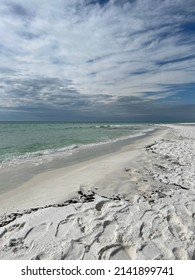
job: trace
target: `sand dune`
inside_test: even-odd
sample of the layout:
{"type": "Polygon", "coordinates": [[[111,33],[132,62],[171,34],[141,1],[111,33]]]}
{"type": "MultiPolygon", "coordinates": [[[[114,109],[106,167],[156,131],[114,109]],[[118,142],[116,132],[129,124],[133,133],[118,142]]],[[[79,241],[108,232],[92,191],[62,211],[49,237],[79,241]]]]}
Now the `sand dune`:
{"type": "Polygon", "coordinates": [[[96,180],[90,186],[82,183],[72,198],[68,199],[61,203],[53,203],[23,210],[19,210],[14,213],[8,213],[0,217],[0,259],[195,259],[195,159],[195,126],[177,126],[170,125],[168,133],[146,145],[139,146],[139,152],[132,162],[125,161],[117,171],[105,173],[103,177],[96,180]]]}

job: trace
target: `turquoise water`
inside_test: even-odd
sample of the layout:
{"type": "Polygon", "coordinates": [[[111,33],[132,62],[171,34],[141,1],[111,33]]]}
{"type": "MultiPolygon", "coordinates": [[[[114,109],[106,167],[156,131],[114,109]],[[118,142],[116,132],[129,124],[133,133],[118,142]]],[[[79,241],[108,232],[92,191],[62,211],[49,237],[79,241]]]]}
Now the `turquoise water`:
{"type": "Polygon", "coordinates": [[[111,143],[126,139],[130,139],[134,137],[144,135],[153,130],[153,126],[149,124],[107,123],[76,123],[54,122],[0,122],[0,168],[4,168],[7,166],[12,166],[24,163],[30,163],[36,165],[40,165],[57,157],[68,156],[82,149],[88,149],[98,145],[103,145],[107,143],[111,143]]]}
{"type": "Polygon", "coordinates": [[[130,143],[139,136],[144,136],[157,128],[153,125],[149,124],[109,123],[76,123],[54,122],[0,122],[0,194],[13,189],[19,186],[38,174],[58,168],[67,166],[118,150],[123,146],[130,143]]]}

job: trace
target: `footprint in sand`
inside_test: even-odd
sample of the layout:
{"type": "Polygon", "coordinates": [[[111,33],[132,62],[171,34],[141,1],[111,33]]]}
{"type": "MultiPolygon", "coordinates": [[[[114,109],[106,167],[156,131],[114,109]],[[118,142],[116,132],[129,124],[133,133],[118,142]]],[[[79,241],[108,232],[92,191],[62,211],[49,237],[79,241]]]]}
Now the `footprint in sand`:
{"type": "Polygon", "coordinates": [[[117,241],[117,224],[112,220],[104,220],[102,224],[102,233],[100,237],[99,238],[99,243],[102,244],[106,244],[107,247],[108,245],[110,249],[114,243],[115,244],[117,241]]]}
{"type": "MultiPolygon", "coordinates": [[[[79,260],[83,259],[86,249],[86,245],[80,241],[72,240],[69,243],[69,247],[66,251],[65,248],[67,246],[63,246],[63,243],[61,243],[61,247],[63,247],[64,253],[62,251],[61,260],[66,260],[64,259],[71,260],[79,260]]],[[[66,243],[65,245],[67,245],[66,243]]]]}
{"type": "Polygon", "coordinates": [[[61,238],[64,237],[69,230],[68,230],[70,227],[70,222],[71,224],[74,220],[75,219],[73,215],[71,215],[70,219],[68,216],[66,219],[59,222],[56,229],[55,237],[61,238]]]}
{"type": "Polygon", "coordinates": [[[124,247],[120,244],[112,244],[105,246],[100,249],[98,253],[98,259],[101,260],[105,259],[108,260],[116,260],[118,259],[129,260],[130,258],[124,247]]]}
{"type": "Polygon", "coordinates": [[[187,254],[185,249],[176,247],[174,248],[173,249],[173,253],[177,261],[178,260],[187,260],[187,254]]]}
{"type": "Polygon", "coordinates": [[[7,245],[6,243],[4,247],[3,248],[4,253],[6,251],[12,251],[14,253],[18,252],[16,251],[20,251],[20,252],[24,250],[25,252],[28,248],[24,243],[24,238],[11,238],[10,240],[9,238],[7,245]]]}
{"type": "Polygon", "coordinates": [[[99,202],[95,205],[95,208],[97,211],[101,211],[102,208],[105,203],[107,203],[108,200],[104,200],[99,202]]]}
{"type": "Polygon", "coordinates": [[[14,224],[10,226],[2,228],[0,232],[0,246],[4,246],[4,244],[8,241],[6,240],[10,240],[13,239],[16,234],[17,233],[22,229],[23,229],[25,225],[25,221],[24,223],[18,224],[14,224]]]}
{"type": "Polygon", "coordinates": [[[169,229],[174,237],[178,238],[182,241],[186,240],[187,238],[187,229],[181,222],[178,216],[174,213],[171,213],[167,215],[167,220],[169,224],[169,229]]]}
{"type": "Polygon", "coordinates": [[[44,236],[48,229],[48,225],[47,223],[43,223],[41,224],[36,226],[29,229],[24,237],[25,241],[25,244],[29,247],[35,243],[37,242],[37,240],[44,236]]]}

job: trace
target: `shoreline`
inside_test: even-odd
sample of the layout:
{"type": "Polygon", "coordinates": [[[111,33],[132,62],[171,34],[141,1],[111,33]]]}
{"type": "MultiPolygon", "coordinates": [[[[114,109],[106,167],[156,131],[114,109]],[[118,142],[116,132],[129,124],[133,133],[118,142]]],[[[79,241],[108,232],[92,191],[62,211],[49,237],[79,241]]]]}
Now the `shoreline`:
{"type": "MultiPolygon", "coordinates": [[[[130,144],[149,135],[157,129],[154,125],[152,131],[144,132],[139,133],[134,135],[130,135],[123,137],[119,137],[109,142],[103,142],[87,144],[82,144],[78,145],[74,144],[68,153],[62,151],[61,155],[59,153],[47,155],[47,159],[43,157],[43,159],[39,158],[34,159],[39,162],[36,165],[34,161],[21,162],[19,163],[16,162],[14,165],[3,166],[0,170],[0,179],[1,177],[0,186],[0,195],[6,192],[15,188],[19,187],[34,177],[40,174],[50,171],[55,170],[77,164],[86,161],[113,153],[119,151],[122,147],[130,144]],[[138,135],[143,134],[144,135],[138,135]],[[12,176],[9,175],[12,174],[12,176]]],[[[66,150],[65,146],[62,150],[66,150]]]]}
{"type": "Polygon", "coordinates": [[[81,185],[87,185],[89,189],[107,175],[114,173],[119,169],[123,170],[126,164],[132,164],[132,160],[134,160],[139,156],[141,147],[153,141],[157,140],[165,134],[167,133],[167,129],[163,128],[159,128],[150,134],[134,140],[132,143],[124,146],[117,151],[108,153],[102,156],[97,156],[91,159],[83,161],[49,171],[43,172],[33,177],[14,189],[3,193],[0,196],[0,202],[1,206],[0,211],[0,216],[10,212],[22,210],[34,207],[39,207],[47,204],[58,203],[75,195],[81,185]]]}
{"type": "Polygon", "coordinates": [[[195,178],[194,169],[195,147],[195,127],[178,125],[167,125],[152,135],[139,140],[115,153],[94,159],[81,164],[48,173],[40,176],[20,188],[20,193],[13,200],[17,198],[18,208],[12,211],[9,202],[5,205],[9,210],[7,214],[0,217],[0,259],[16,259],[93,260],[99,259],[104,260],[140,260],[144,259],[151,260],[182,260],[195,259],[195,178]],[[24,191],[25,196],[21,196],[24,191]],[[25,197],[29,200],[24,201],[25,197]]]}

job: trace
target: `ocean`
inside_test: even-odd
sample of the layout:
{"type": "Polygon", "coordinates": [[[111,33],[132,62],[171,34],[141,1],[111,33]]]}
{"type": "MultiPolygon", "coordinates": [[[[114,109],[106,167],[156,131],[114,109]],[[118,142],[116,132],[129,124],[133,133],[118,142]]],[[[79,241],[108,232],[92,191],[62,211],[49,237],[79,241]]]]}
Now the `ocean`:
{"type": "Polygon", "coordinates": [[[0,190],[11,187],[20,183],[28,179],[38,173],[71,164],[95,156],[104,154],[112,151],[123,145],[131,142],[132,140],[145,135],[155,130],[155,126],[151,124],[116,123],[78,123],[56,122],[0,122],[0,190]]]}

